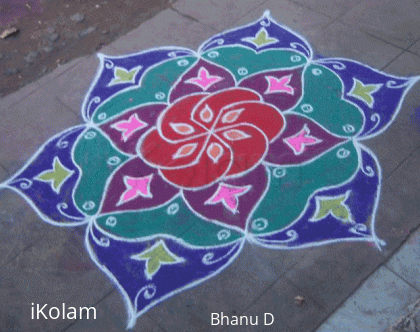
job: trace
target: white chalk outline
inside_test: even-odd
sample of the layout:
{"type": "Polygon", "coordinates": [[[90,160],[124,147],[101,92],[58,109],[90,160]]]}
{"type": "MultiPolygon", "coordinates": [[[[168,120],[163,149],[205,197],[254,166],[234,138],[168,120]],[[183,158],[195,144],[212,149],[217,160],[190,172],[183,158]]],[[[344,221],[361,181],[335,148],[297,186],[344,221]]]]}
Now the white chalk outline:
{"type": "MultiPolygon", "coordinates": [[[[420,80],[420,76],[416,76],[409,78],[402,78],[385,73],[353,60],[340,58],[320,59],[322,60],[312,61],[313,53],[309,43],[301,36],[288,28],[277,23],[271,16],[269,11],[266,11],[262,18],[247,25],[232,29],[216,35],[201,44],[198,52],[193,51],[185,48],[171,47],[154,48],[144,51],[132,54],[132,56],[148,53],[157,50],[165,50],[176,55],[177,51],[189,53],[181,56],[198,56],[198,61],[201,57],[204,47],[208,47],[210,41],[219,45],[223,45],[223,38],[216,39],[217,37],[227,33],[239,30],[255,24],[259,21],[262,26],[266,26],[272,23],[276,24],[290,33],[301,39],[303,45],[299,43],[292,43],[289,45],[306,58],[307,56],[300,51],[296,50],[298,44],[306,49],[310,55],[305,67],[312,63],[322,65],[322,62],[334,61],[338,63],[342,60],[348,61],[359,64],[372,70],[378,73],[384,74],[391,78],[408,79],[402,86],[407,87],[403,92],[398,104],[390,120],[378,131],[372,134],[369,133],[375,129],[377,125],[362,137],[358,137],[354,136],[352,140],[358,154],[359,162],[358,167],[352,176],[346,181],[334,187],[342,186],[353,180],[360,168],[367,176],[373,176],[374,172],[370,166],[364,167],[361,157],[361,151],[362,149],[371,156],[375,163],[378,170],[378,186],[373,209],[370,225],[372,237],[327,240],[314,243],[309,243],[295,247],[275,246],[269,246],[258,241],[256,237],[248,232],[248,228],[254,212],[264,198],[269,188],[271,175],[267,167],[265,167],[267,174],[267,185],[263,194],[253,208],[248,217],[246,226],[245,237],[235,240],[239,245],[237,252],[230,258],[226,264],[206,277],[200,280],[167,294],[157,301],[153,302],[139,312],[136,311],[127,294],[116,278],[107,269],[104,265],[100,264],[89,242],[89,234],[92,234],[92,238],[100,245],[107,246],[107,241],[103,238],[96,240],[92,230],[95,216],[86,216],[85,220],[79,222],[63,223],[58,224],[42,213],[25,194],[14,187],[9,185],[12,179],[18,176],[39,154],[43,152],[47,144],[58,137],[62,135],[62,132],[57,134],[44,143],[31,158],[27,161],[23,167],[7,180],[0,184],[0,188],[8,188],[18,193],[34,210],[45,222],[61,227],[70,226],[76,226],[88,223],[86,230],[85,245],[89,254],[92,259],[105,274],[117,285],[125,300],[129,316],[128,328],[132,328],[137,318],[152,307],[170,297],[186,289],[193,287],[219,273],[223,270],[238,256],[242,249],[246,239],[252,243],[257,243],[261,246],[269,248],[294,249],[299,248],[312,247],[331,243],[349,241],[370,241],[375,242],[379,249],[385,243],[377,237],[374,228],[375,220],[380,196],[382,188],[382,177],[380,165],[376,156],[372,151],[359,143],[359,141],[371,138],[377,136],[386,130],[395,119],[399,112],[406,95],[414,84],[420,80]],[[263,21],[267,19],[268,23],[263,21]]],[[[101,103],[100,97],[91,95],[102,73],[106,60],[112,63],[112,59],[126,58],[128,55],[116,56],[106,56],[99,53],[98,56],[100,63],[95,77],[88,91],[85,96],[82,108],[82,115],[86,124],[72,128],[86,128],[79,136],[77,141],[86,134],[87,130],[94,129],[101,131],[98,127],[102,123],[94,124],[92,120],[87,118],[89,106],[93,103],[101,103]]],[[[194,213],[183,195],[182,189],[180,193],[175,195],[161,206],[181,196],[189,208],[194,213]]],[[[79,181],[82,177],[82,171],[78,165],[74,163],[81,173],[72,192],[72,197],[74,201],[74,193],[79,181]]],[[[390,79],[385,86],[389,88],[399,88],[400,86],[392,86],[396,82],[390,79]]],[[[324,187],[314,192],[308,199],[307,204],[312,197],[319,191],[329,189],[329,187],[324,187]]],[[[169,58],[151,66],[147,69],[160,65],[164,62],[174,60],[169,58]]],[[[141,289],[139,293],[143,291],[146,292],[154,286],[148,285],[141,289]]],[[[366,121],[364,112],[361,112],[363,117],[364,122],[362,127],[358,134],[365,128],[366,121]]],[[[118,94],[127,91],[127,88],[106,99],[108,100],[118,94]]],[[[75,143],[71,151],[71,157],[73,158],[74,147],[78,144],[75,143]]],[[[371,118],[371,121],[375,121],[379,115],[374,117],[375,113],[371,118]]],[[[360,109],[357,105],[342,97],[346,102],[351,103],[360,109]]],[[[100,206],[102,206],[105,195],[104,192],[100,206]]],[[[155,238],[162,235],[157,234],[149,238],[155,238]]],[[[179,238],[174,237],[174,240],[181,242],[179,238]]],[[[106,181],[105,186],[109,185],[109,181],[106,181]]],[[[103,232],[102,228],[98,228],[98,231],[103,232]]],[[[222,247],[220,246],[212,246],[209,248],[222,247]]],[[[135,105],[132,109],[139,107],[139,105],[135,105]]],[[[102,135],[109,140],[108,135],[102,135]]],[[[263,166],[270,164],[263,162],[263,166]]],[[[148,239],[141,237],[142,241],[148,239]]],[[[114,117],[123,115],[120,113],[114,117]]],[[[302,212],[306,211],[307,205],[302,212]]],[[[291,165],[286,166],[281,167],[292,167],[291,165]]],[[[80,211],[82,214],[86,215],[84,212],[80,211]]],[[[359,231],[355,228],[354,232],[359,231]]],[[[293,226],[293,223],[287,226],[293,226]]],[[[336,148],[337,145],[330,149],[336,148]]],[[[210,49],[206,48],[206,52],[210,49]]],[[[115,171],[120,167],[116,167],[115,171]]],[[[300,216],[296,219],[300,220],[300,216]]],[[[341,78],[336,74],[341,81],[341,78]]],[[[126,162],[132,159],[129,158],[126,162]]],[[[223,224],[224,227],[228,226],[223,224]]]]}

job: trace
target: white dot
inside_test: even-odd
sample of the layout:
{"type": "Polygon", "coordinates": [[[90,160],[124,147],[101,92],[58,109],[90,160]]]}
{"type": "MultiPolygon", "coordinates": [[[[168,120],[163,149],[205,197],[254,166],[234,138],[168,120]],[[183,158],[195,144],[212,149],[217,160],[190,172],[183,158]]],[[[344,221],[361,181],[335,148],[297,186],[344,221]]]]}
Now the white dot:
{"type": "Polygon", "coordinates": [[[82,206],[84,210],[88,211],[94,209],[95,207],[95,203],[92,201],[87,201],[85,202],[84,202],[82,206]]]}
{"type": "Polygon", "coordinates": [[[167,214],[170,215],[175,215],[179,210],[179,204],[175,203],[171,204],[167,209],[167,214]]]}
{"type": "Polygon", "coordinates": [[[96,132],[92,131],[88,131],[84,136],[84,138],[88,140],[92,139],[97,136],[96,132]]]}
{"type": "Polygon", "coordinates": [[[183,60],[180,60],[177,62],[178,66],[184,67],[188,65],[189,63],[189,61],[185,59],[181,59],[183,60]]]}
{"type": "Polygon", "coordinates": [[[292,57],[290,58],[292,62],[300,62],[302,58],[301,57],[297,55],[292,55],[294,56],[290,56],[292,57]]]}
{"type": "Polygon", "coordinates": [[[102,120],[106,119],[107,116],[106,113],[100,113],[97,118],[100,120],[102,120]]]}
{"type": "Polygon", "coordinates": [[[113,216],[111,216],[107,218],[106,221],[106,225],[111,227],[115,227],[117,223],[117,219],[113,216]]]}
{"type": "Polygon", "coordinates": [[[248,70],[244,67],[240,67],[238,70],[238,74],[242,76],[246,75],[247,73],[248,75],[248,70]]]}
{"type": "Polygon", "coordinates": [[[219,56],[219,52],[215,51],[212,51],[208,53],[208,57],[211,58],[215,58],[219,56]]]}
{"type": "Polygon", "coordinates": [[[308,104],[304,104],[302,105],[301,106],[301,110],[305,113],[309,113],[313,112],[314,109],[312,105],[308,104]]]}
{"type": "Polygon", "coordinates": [[[165,93],[161,92],[159,92],[155,94],[155,98],[158,100],[163,100],[165,97],[165,93]]]}
{"type": "Polygon", "coordinates": [[[120,163],[121,161],[122,160],[118,157],[116,156],[112,156],[114,157],[110,157],[107,161],[107,164],[111,166],[114,166],[120,163]]]}
{"type": "Polygon", "coordinates": [[[268,222],[267,219],[263,218],[257,218],[259,219],[255,219],[252,223],[252,229],[259,231],[263,230],[268,226],[268,222]]]}
{"type": "Polygon", "coordinates": [[[316,76],[318,76],[322,74],[322,70],[318,69],[320,68],[315,68],[313,69],[312,70],[312,74],[316,76]]]}

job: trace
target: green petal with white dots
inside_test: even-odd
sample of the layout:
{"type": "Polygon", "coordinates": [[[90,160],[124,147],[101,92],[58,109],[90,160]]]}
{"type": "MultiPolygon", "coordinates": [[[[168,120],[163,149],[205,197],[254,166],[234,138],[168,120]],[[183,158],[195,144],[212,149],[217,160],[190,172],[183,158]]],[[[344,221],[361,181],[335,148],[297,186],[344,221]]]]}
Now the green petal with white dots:
{"type": "Polygon", "coordinates": [[[195,215],[187,206],[184,202],[182,198],[178,197],[170,202],[158,208],[140,211],[107,214],[99,217],[96,221],[99,227],[115,236],[125,239],[132,239],[158,235],[170,235],[183,240],[189,244],[197,246],[212,246],[223,245],[239,239],[243,237],[243,233],[204,220],[195,215]]]}
{"type": "Polygon", "coordinates": [[[74,151],[74,161],[81,169],[81,177],[75,191],[75,202],[80,210],[89,215],[94,215],[98,210],[104,192],[107,180],[115,170],[123,164],[129,157],[119,152],[103,134],[98,130],[94,129],[90,129],[80,136],[79,140],[76,144],[74,151]]]}
{"type": "Polygon", "coordinates": [[[304,56],[297,52],[281,50],[269,50],[256,53],[252,50],[248,48],[239,46],[227,46],[223,47],[217,48],[203,54],[204,58],[229,70],[234,74],[237,81],[261,71],[285,68],[290,68],[303,65],[308,61],[304,56]]]}
{"type": "Polygon", "coordinates": [[[351,140],[331,150],[321,157],[306,165],[280,168],[268,166],[270,174],[270,187],[264,198],[252,216],[250,231],[257,234],[262,234],[279,230],[288,226],[295,221],[304,210],[308,200],[313,193],[318,190],[326,187],[339,185],[350,179],[357,170],[359,165],[358,153],[351,140]],[[268,221],[268,223],[263,223],[260,221],[268,221]]]}
{"type": "Polygon", "coordinates": [[[338,76],[328,68],[318,65],[309,65],[305,70],[303,77],[304,86],[303,89],[303,97],[300,102],[292,111],[306,116],[312,119],[333,133],[341,136],[354,137],[362,128],[364,120],[363,115],[359,108],[343,99],[343,86],[342,82],[338,76]]]}
{"type": "Polygon", "coordinates": [[[140,82],[139,86],[127,90],[112,97],[97,108],[94,113],[92,118],[94,123],[104,123],[114,116],[122,113],[125,111],[149,102],[159,102],[166,103],[168,98],[169,91],[179,77],[195,63],[197,58],[189,56],[187,57],[179,57],[173,60],[167,61],[153,68],[146,72],[140,82]]]}

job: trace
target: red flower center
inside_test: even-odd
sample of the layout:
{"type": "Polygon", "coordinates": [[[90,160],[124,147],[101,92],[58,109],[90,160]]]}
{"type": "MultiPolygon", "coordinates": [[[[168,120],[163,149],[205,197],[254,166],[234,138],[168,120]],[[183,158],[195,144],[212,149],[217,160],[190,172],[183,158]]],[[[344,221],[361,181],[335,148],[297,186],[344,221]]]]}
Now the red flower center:
{"type": "Polygon", "coordinates": [[[284,119],[280,112],[273,107],[260,101],[260,96],[256,93],[245,89],[235,88],[212,94],[202,93],[180,99],[164,111],[158,120],[157,127],[148,132],[139,144],[139,153],[146,162],[160,169],[161,173],[167,180],[175,185],[186,188],[200,188],[211,184],[221,179],[243,173],[257,166],[263,159],[268,149],[269,143],[279,135],[284,125],[284,119]]]}

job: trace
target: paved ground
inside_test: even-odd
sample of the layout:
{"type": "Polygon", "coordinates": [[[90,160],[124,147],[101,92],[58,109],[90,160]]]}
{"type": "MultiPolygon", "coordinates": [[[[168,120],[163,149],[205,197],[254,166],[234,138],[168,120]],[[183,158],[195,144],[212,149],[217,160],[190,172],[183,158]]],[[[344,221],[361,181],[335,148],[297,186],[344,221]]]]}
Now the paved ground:
{"type": "MultiPolygon", "coordinates": [[[[336,332],[386,331],[403,316],[412,317],[411,325],[418,321],[414,304],[420,296],[420,230],[420,210],[417,200],[420,195],[420,179],[418,175],[420,159],[420,128],[416,112],[420,104],[420,84],[416,84],[406,97],[400,113],[389,129],[382,135],[364,143],[376,153],[383,170],[383,182],[376,224],[378,236],[388,243],[382,251],[365,243],[348,242],[292,251],[269,251],[248,244],[230,267],[206,283],[177,295],[151,310],[137,321],[134,331],[309,331],[336,332]],[[238,328],[210,325],[210,314],[215,311],[230,314],[260,315],[270,311],[275,317],[275,323],[269,327],[238,328]],[[295,296],[302,296],[305,300],[300,307],[295,304],[295,296]]],[[[268,8],[273,17],[306,37],[317,53],[357,60],[389,73],[402,76],[420,75],[420,4],[414,0],[391,1],[353,0],[239,1],[179,0],[174,5],[101,51],[106,54],[118,55],[164,45],[186,46],[195,49],[207,38],[228,28],[254,21],[268,8]]],[[[53,227],[42,222],[24,200],[11,191],[1,191],[0,196],[0,265],[0,331],[124,331],[126,326],[126,311],[121,297],[107,278],[91,261],[83,246],[83,229],[66,229],[53,227]],[[34,301],[54,305],[97,306],[98,320],[30,320],[30,304],[34,301]]],[[[70,126],[82,123],[80,109],[83,98],[95,74],[98,62],[94,55],[71,61],[43,78],[0,100],[0,181],[6,179],[21,167],[48,138],[70,126]]]]}
{"type": "Polygon", "coordinates": [[[170,1],[150,0],[141,1],[121,0],[99,0],[95,1],[77,0],[2,0],[0,4],[0,34],[10,27],[17,28],[19,32],[0,41],[0,98],[16,91],[21,87],[40,78],[54,69],[78,57],[92,54],[100,49],[140,25],[140,24],[171,5],[170,1]]]}

